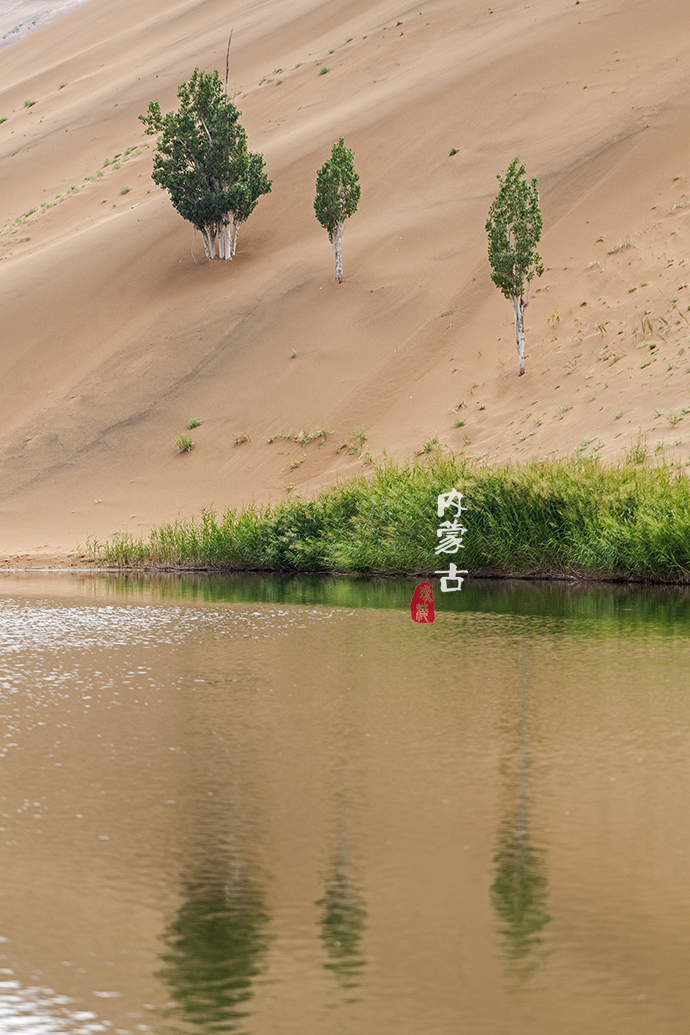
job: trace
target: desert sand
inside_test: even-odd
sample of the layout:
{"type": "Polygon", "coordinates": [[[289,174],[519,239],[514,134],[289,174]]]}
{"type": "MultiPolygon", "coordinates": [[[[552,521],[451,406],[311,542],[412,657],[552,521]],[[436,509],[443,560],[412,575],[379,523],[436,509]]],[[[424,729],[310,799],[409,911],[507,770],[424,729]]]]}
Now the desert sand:
{"type": "Polygon", "coordinates": [[[407,457],[433,443],[490,461],[584,453],[621,459],[642,436],[652,458],[690,463],[690,300],[686,254],[690,223],[690,7],[682,0],[433,0],[414,6],[398,0],[91,0],[0,51],[0,225],[0,555],[7,566],[75,557],[88,540],[196,514],[202,506],[241,507],[314,491],[366,466],[366,457],[335,451],[362,427],[371,456],[407,457]],[[229,83],[253,149],[262,151],[274,187],[240,232],[237,256],[230,262],[204,260],[199,236],[192,256],[192,230],[150,178],[155,145],[137,118],[155,98],[166,112],[176,106],[176,89],[196,68],[224,70],[227,37],[233,29],[229,83]],[[517,153],[540,185],[544,230],[540,248],[546,268],[526,311],[526,375],[518,379],[512,309],[490,281],[484,224],[502,172],[517,153]],[[335,283],[333,250],[312,209],[316,171],[340,135],[355,152],[363,198],[343,232],[344,282],[335,283]],[[179,454],[173,440],[192,417],[200,419],[191,453],[179,454]],[[320,428],[331,431],[324,445],[269,437],[320,428]]]}

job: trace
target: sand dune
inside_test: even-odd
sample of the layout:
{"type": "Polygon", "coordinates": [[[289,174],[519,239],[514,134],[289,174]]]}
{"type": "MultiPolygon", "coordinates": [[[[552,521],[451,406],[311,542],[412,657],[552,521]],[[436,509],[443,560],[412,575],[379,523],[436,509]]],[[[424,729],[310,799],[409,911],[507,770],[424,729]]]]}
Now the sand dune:
{"type": "Polygon", "coordinates": [[[238,506],[313,490],[364,466],[335,447],[362,426],[371,454],[409,455],[431,441],[481,457],[518,459],[583,451],[616,458],[642,433],[653,455],[689,460],[690,293],[687,287],[690,9],[678,0],[534,0],[530,3],[441,0],[421,4],[268,0],[92,0],[0,52],[0,156],[3,183],[0,244],[0,556],[64,556],[85,540],[193,514],[203,505],[238,506]],[[208,262],[198,238],[193,262],[192,231],[150,179],[153,145],[137,118],[156,97],[167,111],[194,67],[223,68],[229,28],[233,29],[230,82],[253,148],[263,151],[274,187],[241,231],[235,261],[208,262]],[[518,380],[511,308],[489,281],[484,224],[500,173],[517,153],[540,182],[545,231],[540,248],[547,268],[527,310],[526,376],[518,380]],[[315,173],[340,135],[355,152],[363,189],[360,209],[344,229],[344,284],[335,284],[333,252],[312,210],[315,173]],[[179,456],[172,441],[191,416],[201,419],[192,453],[179,456]],[[332,432],[322,447],[268,437],[321,427],[332,432]]]}

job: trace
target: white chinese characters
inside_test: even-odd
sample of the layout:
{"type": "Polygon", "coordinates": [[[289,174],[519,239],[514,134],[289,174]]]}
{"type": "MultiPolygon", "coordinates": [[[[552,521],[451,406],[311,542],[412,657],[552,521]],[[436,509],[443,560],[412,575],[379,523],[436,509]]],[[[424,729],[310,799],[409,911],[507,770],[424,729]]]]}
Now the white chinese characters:
{"type": "MultiPolygon", "coordinates": [[[[444,517],[446,510],[450,509],[452,520],[441,521],[436,536],[441,540],[435,550],[435,554],[456,554],[464,545],[462,538],[467,529],[460,523],[459,519],[463,510],[467,509],[462,506],[463,494],[454,489],[447,493],[439,494],[437,512],[439,518],[444,517]]],[[[461,589],[463,580],[462,576],[469,573],[465,570],[459,570],[455,563],[449,563],[449,569],[434,572],[441,577],[441,592],[457,591],[461,589]]]]}

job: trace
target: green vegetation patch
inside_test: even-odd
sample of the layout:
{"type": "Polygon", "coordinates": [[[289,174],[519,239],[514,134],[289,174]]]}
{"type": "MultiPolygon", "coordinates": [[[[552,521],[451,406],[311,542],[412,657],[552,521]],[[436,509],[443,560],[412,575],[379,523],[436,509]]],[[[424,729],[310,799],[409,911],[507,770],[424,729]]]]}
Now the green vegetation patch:
{"type": "Polygon", "coordinates": [[[91,541],[88,550],[94,559],[123,566],[166,566],[246,570],[333,571],[388,574],[426,574],[446,568],[452,559],[474,575],[565,576],[686,581],[690,570],[690,483],[686,475],[669,466],[606,466],[595,459],[542,461],[491,468],[463,457],[433,457],[407,464],[383,463],[367,474],[329,488],[310,499],[295,497],[268,507],[217,515],[208,508],[197,519],[180,520],[152,531],[148,539],[136,539],[125,532],[104,543],[91,541]],[[465,547],[457,556],[436,555],[437,496],[455,487],[464,494],[465,547]]]}

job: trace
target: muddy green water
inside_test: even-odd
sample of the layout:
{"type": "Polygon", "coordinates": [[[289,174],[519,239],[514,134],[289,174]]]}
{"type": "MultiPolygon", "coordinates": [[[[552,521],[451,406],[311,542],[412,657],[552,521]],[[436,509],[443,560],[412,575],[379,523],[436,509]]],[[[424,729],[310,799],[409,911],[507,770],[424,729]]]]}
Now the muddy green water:
{"type": "Polygon", "coordinates": [[[408,606],[415,583],[162,577],[147,579],[2,574],[0,589],[0,1033],[238,1033],[281,1035],[683,1035],[690,1029],[690,596],[686,590],[466,583],[461,593],[436,594],[437,620],[428,626],[412,623],[408,606]]]}

